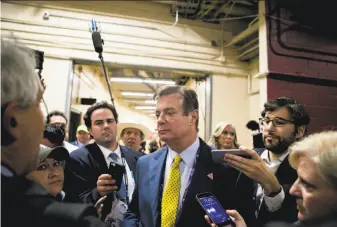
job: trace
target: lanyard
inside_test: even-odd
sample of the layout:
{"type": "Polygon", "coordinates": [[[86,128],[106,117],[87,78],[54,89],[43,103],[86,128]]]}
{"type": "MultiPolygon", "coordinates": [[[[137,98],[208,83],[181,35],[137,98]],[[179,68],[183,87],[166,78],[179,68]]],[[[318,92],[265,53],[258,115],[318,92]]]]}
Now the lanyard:
{"type": "Polygon", "coordinates": [[[181,211],[183,209],[181,209],[185,200],[191,183],[195,170],[200,151],[200,145],[197,151],[196,156],[197,157],[195,157],[193,165],[189,175],[186,188],[182,199],[181,203],[179,203],[177,215],[177,219],[175,220],[178,220],[179,215],[180,217],[181,211]]]}

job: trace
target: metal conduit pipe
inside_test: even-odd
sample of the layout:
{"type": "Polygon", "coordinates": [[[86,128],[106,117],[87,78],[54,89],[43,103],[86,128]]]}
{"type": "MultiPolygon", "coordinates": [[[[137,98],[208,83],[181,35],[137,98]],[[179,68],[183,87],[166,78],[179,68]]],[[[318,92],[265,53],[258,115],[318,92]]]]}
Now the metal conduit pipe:
{"type": "MultiPolygon", "coordinates": [[[[106,38],[105,37],[105,42],[109,42],[116,43],[133,45],[138,46],[148,47],[161,49],[177,51],[182,51],[182,49],[181,48],[165,47],[150,45],[137,43],[129,42],[131,43],[118,41],[112,39],[106,38]]],[[[3,31],[5,31],[24,32],[34,34],[36,32],[23,30],[12,28],[14,29],[10,29],[2,28],[3,31]]],[[[205,54],[210,55],[212,56],[216,54],[214,51],[214,54],[200,51],[190,50],[183,50],[183,51],[191,53],[200,54],[205,54]]],[[[64,35],[60,34],[56,34],[45,32],[43,30],[38,33],[44,35],[49,35],[57,37],[64,37],[64,35]]],[[[86,38],[82,37],[84,36],[71,34],[69,37],[71,38],[75,38],[88,41],[88,38],[86,38]]]]}
{"type": "MultiPolygon", "coordinates": [[[[163,57],[163,55],[158,55],[138,53],[128,53],[118,52],[115,50],[112,51],[106,48],[105,49],[105,53],[116,54],[127,56],[147,57],[159,59],[164,60],[169,60],[178,61],[181,59],[173,59],[176,58],[186,58],[186,56],[171,56],[173,55],[163,57]]],[[[37,40],[29,40],[25,39],[25,40],[20,39],[20,41],[28,44],[40,46],[51,47],[67,49],[74,50],[86,51],[90,51],[91,50],[88,46],[88,48],[77,47],[71,46],[68,47],[63,44],[63,45],[58,43],[52,42],[45,43],[36,41],[37,40]]],[[[186,59],[182,60],[186,63],[205,64],[209,66],[223,67],[223,65],[217,64],[213,64],[217,62],[210,59],[196,59],[188,58],[190,59],[186,59]]],[[[239,69],[239,67],[235,67],[228,65],[227,68],[238,69],[239,69]]],[[[9,35],[8,38],[12,38],[9,35]]]]}
{"type": "MultiPolygon", "coordinates": [[[[10,4],[14,4],[26,6],[30,6],[45,10],[49,9],[54,10],[61,10],[66,12],[77,13],[83,14],[83,13],[87,14],[91,14],[95,13],[95,16],[104,17],[111,17],[112,15],[108,13],[102,12],[94,12],[86,10],[72,8],[72,9],[67,8],[59,6],[45,5],[41,6],[40,4],[36,3],[27,2],[27,3],[23,1],[19,1],[15,2],[10,2],[10,4]]],[[[136,18],[128,16],[116,16],[116,17],[125,19],[130,20],[135,20],[144,22],[148,23],[156,23],[164,25],[170,25],[170,22],[160,21],[155,20],[151,19],[141,18],[136,18]]],[[[201,28],[201,26],[192,25],[188,25],[188,27],[192,28],[193,27],[197,28],[201,28]]],[[[218,30],[215,28],[206,28],[204,29],[214,30],[218,30]]],[[[83,18],[79,20],[88,20],[88,18],[87,17],[83,18]]],[[[77,17],[73,18],[77,20],[77,17]]]]}
{"type": "Polygon", "coordinates": [[[234,45],[239,42],[253,34],[253,33],[258,32],[259,27],[259,23],[256,23],[251,26],[247,28],[247,29],[240,33],[231,40],[225,47],[228,47],[234,45]]]}
{"type": "Polygon", "coordinates": [[[253,44],[257,42],[258,44],[259,37],[257,37],[253,39],[248,42],[242,46],[238,48],[239,53],[240,52],[253,44]]]}
{"type": "Polygon", "coordinates": [[[238,60],[239,59],[244,56],[248,54],[256,49],[260,48],[259,47],[259,44],[256,45],[245,51],[238,56],[238,60]]]}
{"type": "MultiPolygon", "coordinates": [[[[195,43],[197,42],[182,41],[170,39],[147,37],[146,36],[134,35],[120,33],[104,32],[104,34],[111,35],[129,36],[130,37],[146,39],[151,39],[157,41],[169,42],[173,43],[189,45],[201,47],[212,48],[212,49],[215,47],[212,47],[211,43],[209,44],[195,43]]],[[[55,25],[47,25],[42,23],[29,21],[24,21],[13,19],[5,18],[1,18],[1,21],[6,22],[17,23],[22,24],[39,26],[43,27],[47,26],[53,28],[58,28],[67,29],[75,31],[84,31],[88,32],[88,30],[87,29],[79,28],[68,26],[64,26],[60,27],[55,25]]]]}
{"type": "MultiPolygon", "coordinates": [[[[83,46],[84,47],[89,50],[92,48],[92,44],[88,43],[83,43],[79,44],[75,42],[71,42],[63,43],[63,44],[59,42],[53,41],[40,40],[23,38],[18,35],[17,36],[17,37],[22,39],[23,40],[34,41],[42,43],[47,43],[53,45],[59,45],[64,48],[67,47],[67,48],[80,49],[84,49],[83,46]],[[78,48],[80,45],[81,47],[82,48],[78,48]]],[[[210,61],[217,55],[213,55],[209,54],[211,56],[208,58],[196,57],[183,55],[175,54],[165,54],[166,57],[189,58],[187,59],[194,60],[210,61]]],[[[129,48],[118,48],[119,50],[123,50],[136,52],[148,56],[163,56],[163,54],[149,53],[148,51],[129,48]]],[[[110,47],[105,47],[105,52],[117,53],[115,52],[117,52],[116,48],[110,47]],[[109,51],[113,49],[115,51],[109,51]]],[[[3,35],[6,37],[10,38],[10,34],[9,36],[3,35]]],[[[3,29],[3,31],[7,31],[9,30],[3,29]]]]}

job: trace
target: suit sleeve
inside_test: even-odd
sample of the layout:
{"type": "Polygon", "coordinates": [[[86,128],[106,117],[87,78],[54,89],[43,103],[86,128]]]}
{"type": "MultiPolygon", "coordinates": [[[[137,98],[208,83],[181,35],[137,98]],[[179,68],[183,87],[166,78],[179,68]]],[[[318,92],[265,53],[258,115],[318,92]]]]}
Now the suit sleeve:
{"type": "Polygon", "coordinates": [[[65,170],[65,179],[64,190],[66,193],[78,195],[84,203],[90,203],[95,204],[100,197],[101,197],[98,192],[96,185],[97,180],[94,173],[92,173],[92,168],[85,163],[75,157],[68,159],[65,170]]]}
{"type": "Polygon", "coordinates": [[[128,210],[124,216],[124,219],[122,223],[121,222],[121,227],[129,227],[142,226],[140,223],[139,201],[138,185],[139,179],[139,162],[137,162],[135,178],[137,178],[135,180],[136,184],[131,203],[129,205],[128,210]]]}
{"type": "Polygon", "coordinates": [[[268,214],[268,216],[267,214],[269,220],[278,221],[283,221],[291,223],[296,221],[297,219],[297,212],[298,214],[296,203],[296,197],[293,196],[289,194],[289,190],[290,188],[284,185],[281,186],[284,188],[285,197],[282,203],[280,208],[277,211],[273,212],[269,211],[269,210],[264,200],[261,206],[260,212],[263,211],[268,214]]]}

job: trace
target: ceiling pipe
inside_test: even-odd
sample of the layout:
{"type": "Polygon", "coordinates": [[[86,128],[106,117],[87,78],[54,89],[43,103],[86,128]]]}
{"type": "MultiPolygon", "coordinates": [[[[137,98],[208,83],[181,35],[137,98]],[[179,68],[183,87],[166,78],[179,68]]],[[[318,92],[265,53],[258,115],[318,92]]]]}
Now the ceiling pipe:
{"type": "Polygon", "coordinates": [[[255,45],[242,53],[238,56],[238,60],[239,59],[253,51],[259,48],[259,44],[258,44],[256,45],[255,45]]]}
{"type": "Polygon", "coordinates": [[[178,8],[177,6],[176,10],[176,14],[175,21],[170,27],[173,27],[177,25],[179,17],[178,8]]]}
{"type": "Polygon", "coordinates": [[[242,46],[238,48],[238,50],[240,53],[243,49],[244,50],[253,44],[257,43],[258,44],[259,37],[257,37],[253,39],[248,42],[242,46]]]}
{"type": "Polygon", "coordinates": [[[236,44],[253,34],[258,32],[259,27],[259,23],[256,23],[249,27],[245,30],[234,37],[233,38],[225,47],[229,47],[236,44]]]}

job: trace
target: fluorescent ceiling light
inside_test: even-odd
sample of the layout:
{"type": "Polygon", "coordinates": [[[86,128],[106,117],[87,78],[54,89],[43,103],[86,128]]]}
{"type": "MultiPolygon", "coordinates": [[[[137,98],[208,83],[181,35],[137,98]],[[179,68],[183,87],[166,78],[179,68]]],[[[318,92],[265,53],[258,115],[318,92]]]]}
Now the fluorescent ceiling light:
{"type": "Polygon", "coordinates": [[[135,109],[142,110],[154,110],[157,108],[154,106],[135,106],[135,109]]]}
{"type": "Polygon", "coordinates": [[[146,104],[154,105],[156,104],[155,100],[150,100],[134,99],[125,99],[126,102],[131,103],[146,104]]]}
{"type": "Polygon", "coordinates": [[[115,82],[119,82],[136,83],[144,83],[155,84],[159,84],[174,85],[175,83],[174,81],[170,80],[159,79],[143,78],[135,78],[129,77],[131,78],[123,77],[114,77],[110,79],[112,80],[110,81],[115,82]]]}
{"type": "Polygon", "coordinates": [[[156,104],[156,101],[154,100],[145,100],[145,104],[156,104]]]}
{"type": "Polygon", "coordinates": [[[147,97],[151,97],[155,94],[151,93],[135,92],[121,92],[121,95],[126,96],[138,96],[147,97]]]}

